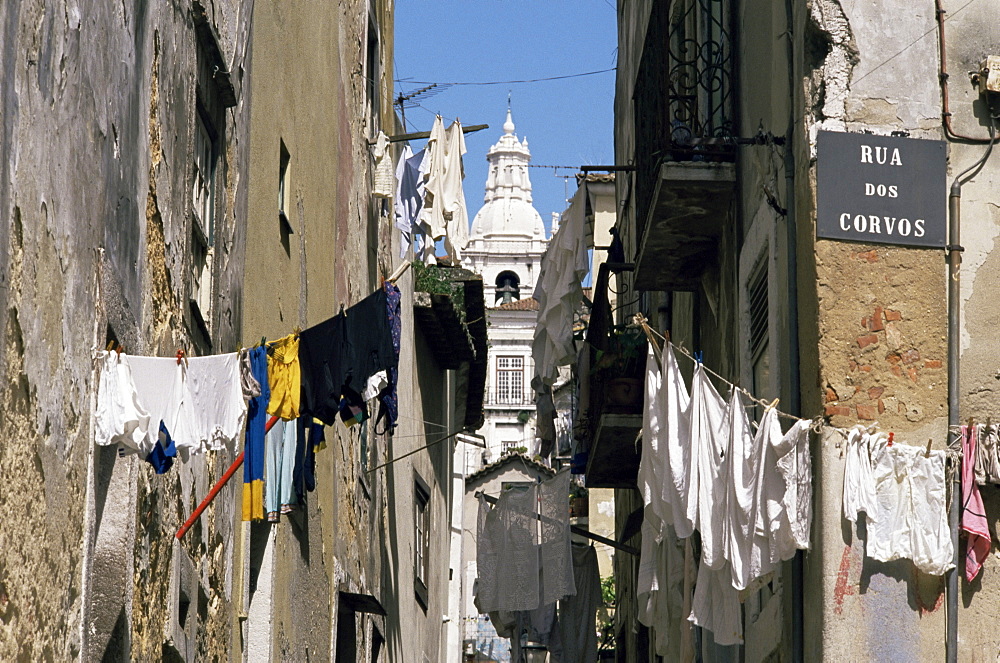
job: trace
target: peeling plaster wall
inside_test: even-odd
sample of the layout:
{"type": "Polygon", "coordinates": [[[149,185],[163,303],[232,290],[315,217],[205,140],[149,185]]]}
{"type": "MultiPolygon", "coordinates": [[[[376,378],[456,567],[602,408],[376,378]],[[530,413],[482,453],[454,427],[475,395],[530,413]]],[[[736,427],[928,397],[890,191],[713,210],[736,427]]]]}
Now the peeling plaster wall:
{"type": "MultiPolygon", "coordinates": [[[[188,311],[191,174],[198,43],[188,3],[90,3],[84,8],[74,0],[19,1],[0,6],[0,128],[0,319],[3,329],[0,394],[0,501],[16,516],[0,532],[0,657],[6,660],[145,659],[161,656],[171,635],[169,594],[174,532],[232,454],[221,452],[156,476],[147,464],[93,447],[91,416],[96,400],[96,374],[90,353],[105,344],[108,330],[132,353],[155,354],[198,348],[188,311]]],[[[185,555],[191,555],[200,588],[187,623],[197,623],[191,651],[201,658],[225,657],[230,632],[216,627],[230,608],[228,551],[232,545],[232,490],[227,490],[184,540],[185,555]]],[[[226,112],[225,169],[219,168],[217,217],[220,262],[239,269],[242,249],[232,222],[246,201],[239,181],[246,108],[242,102],[226,112]]],[[[224,58],[238,70],[246,40],[246,11],[242,2],[205,3],[215,19],[224,58]]],[[[213,341],[229,347],[238,322],[240,293],[225,271],[218,276],[213,341]]]]}
{"type": "MultiPolygon", "coordinates": [[[[797,16],[806,112],[800,163],[796,181],[800,215],[800,256],[814,251],[815,260],[800,261],[803,410],[824,412],[836,426],[878,420],[880,429],[896,431],[896,440],[921,446],[931,438],[936,449],[945,446],[947,419],[947,339],[945,262],[943,252],[815,240],[815,135],[821,129],[883,134],[903,130],[915,138],[943,139],[937,30],[933,3],[845,3],[817,0],[797,16]]],[[[819,593],[806,592],[806,640],[820,638],[825,651],[880,660],[939,660],[945,651],[944,580],[916,572],[908,561],[882,564],[863,557],[864,532],[852,531],[840,517],[843,469],[842,438],[827,432],[814,449],[817,523],[814,528],[814,551],[806,558],[807,587],[823,588],[819,593]]],[[[1000,403],[992,394],[997,382],[995,324],[986,296],[1000,277],[990,259],[1000,217],[991,201],[1000,169],[993,161],[963,191],[963,293],[961,417],[989,415],[1000,403]]],[[[944,2],[946,10],[959,11],[946,22],[953,121],[958,132],[986,136],[983,108],[966,76],[998,41],[997,26],[986,6],[962,8],[960,3],[944,2]]],[[[988,581],[997,569],[992,555],[980,580],[963,588],[959,619],[960,660],[994,657],[1000,640],[982,621],[995,612],[998,596],[988,581]]],[[[985,147],[949,142],[949,179],[980,157],[985,147]]],[[[993,487],[982,490],[992,524],[1000,517],[1000,503],[993,487]]]]}

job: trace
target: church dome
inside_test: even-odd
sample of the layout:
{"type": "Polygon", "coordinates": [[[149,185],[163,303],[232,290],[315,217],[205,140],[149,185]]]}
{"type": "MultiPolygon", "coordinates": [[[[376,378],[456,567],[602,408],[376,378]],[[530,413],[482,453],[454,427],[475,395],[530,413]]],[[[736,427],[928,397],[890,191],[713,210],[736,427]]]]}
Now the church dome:
{"type": "Polygon", "coordinates": [[[517,139],[511,113],[508,108],[506,120],[503,126],[504,133],[488,152],[489,172],[485,188],[484,205],[477,214],[472,225],[470,239],[546,239],[542,218],[532,205],[532,188],[528,171],[530,156],[527,138],[522,141],[517,139]]]}

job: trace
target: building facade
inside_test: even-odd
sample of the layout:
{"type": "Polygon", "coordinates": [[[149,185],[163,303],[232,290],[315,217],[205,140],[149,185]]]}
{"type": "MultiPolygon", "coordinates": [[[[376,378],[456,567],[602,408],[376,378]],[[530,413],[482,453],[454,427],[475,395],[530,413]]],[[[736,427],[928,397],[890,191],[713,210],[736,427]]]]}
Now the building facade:
{"type": "Polygon", "coordinates": [[[373,195],[375,137],[400,134],[392,109],[393,2],[355,2],[320,8],[219,0],[77,5],[41,1],[6,3],[0,10],[0,105],[0,327],[3,331],[0,431],[0,502],[20,515],[0,532],[0,658],[7,660],[248,660],[455,661],[462,644],[448,586],[460,575],[460,542],[454,544],[449,520],[464,498],[453,467],[455,433],[481,424],[487,329],[481,278],[463,270],[449,270],[445,292],[419,292],[413,270],[404,270],[387,200],[373,195]],[[316,455],[316,489],[301,507],[274,523],[241,521],[241,468],[178,539],[179,529],[237,458],[243,444],[194,456],[161,475],[140,459],[94,443],[99,378],[95,352],[114,345],[130,356],[220,355],[317,324],[375,292],[394,273],[402,296],[397,427],[391,432],[374,423],[326,428],[327,447],[316,455]],[[442,354],[442,335],[465,340],[467,348],[442,354]]]}
{"type": "Polygon", "coordinates": [[[534,417],[534,396],[529,385],[534,369],[531,359],[531,346],[538,309],[537,301],[532,298],[547,240],[541,217],[532,205],[532,190],[528,167],[530,156],[527,138],[518,140],[509,108],[502,135],[485,156],[490,164],[483,205],[473,220],[468,244],[463,252],[463,265],[482,276],[489,321],[489,346],[485,423],[481,433],[487,440],[486,458],[477,450],[469,449],[466,454],[466,472],[475,472],[482,464],[495,461],[504,453],[515,450],[534,453],[535,442],[534,417]]]}
{"type": "MultiPolygon", "coordinates": [[[[988,284],[995,282],[996,185],[1000,172],[995,156],[969,172],[987,151],[996,103],[979,68],[1000,36],[986,6],[951,2],[865,5],[826,0],[811,3],[689,0],[673,3],[619,2],[619,56],[615,108],[618,220],[626,262],[619,278],[639,295],[635,305],[622,307],[615,321],[623,322],[639,311],[676,343],[703,353],[705,366],[794,415],[827,423],[812,442],[814,514],[810,550],[785,563],[771,581],[741,604],[746,643],[741,647],[716,648],[707,630],[698,639],[702,660],[941,660],[974,660],[995,655],[998,635],[982,621],[998,590],[991,582],[995,559],[991,555],[979,580],[966,583],[962,567],[945,577],[922,575],[907,559],[883,564],[865,556],[865,532],[854,529],[841,514],[844,467],[842,430],[859,423],[895,433],[896,441],[942,449],[949,445],[948,367],[961,365],[955,390],[961,421],[986,419],[1000,404],[993,395],[995,340],[983,311],[988,284]],[[924,220],[942,232],[936,249],[917,246],[885,224],[853,224],[860,211],[848,214],[852,242],[823,234],[824,168],[840,168],[842,178],[866,163],[864,149],[835,167],[823,133],[939,141],[941,176],[927,181],[914,180],[937,196],[924,220]],[[944,235],[947,186],[962,174],[961,187],[949,190],[961,213],[962,260],[960,297],[963,316],[948,327],[944,235]],[[948,358],[948,335],[959,340],[959,352],[948,358]]],[[[619,661],[654,660],[657,631],[669,625],[641,626],[634,609],[638,559],[617,554],[619,661]]],[[[636,489],[618,488],[615,511],[620,535],[641,501],[636,489]]],[[[995,518],[998,497],[994,486],[981,488],[988,517],[995,518]]],[[[693,364],[679,358],[688,378],[693,364]]],[[[664,660],[681,656],[675,647],[664,660]]]]}
{"type": "Polygon", "coordinates": [[[246,2],[122,3],[69,4],[43,1],[5,4],[0,8],[3,106],[0,139],[0,321],[3,337],[0,431],[8,441],[0,452],[0,502],[20,515],[0,532],[0,659],[135,660],[165,657],[227,658],[234,605],[232,556],[238,485],[229,486],[197,525],[197,534],[178,544],[173,534],[236,453],[229,450],[198,456],[161,477],[135,455],[120,457],[114,447],[95,447],[94,417],[98,378],[94,352],[113,342],[130,354],[172,356],[181,348],[193,355],[232,351],[240,337],[248,163],[249,99],[242,75],[249,65],[250,9],[246,2]]]}

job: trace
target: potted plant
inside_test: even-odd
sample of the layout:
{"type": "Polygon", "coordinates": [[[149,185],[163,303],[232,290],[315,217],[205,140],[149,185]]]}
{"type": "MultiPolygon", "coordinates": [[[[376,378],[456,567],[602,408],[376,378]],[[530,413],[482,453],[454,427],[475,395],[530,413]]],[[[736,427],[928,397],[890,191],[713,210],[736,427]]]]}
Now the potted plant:
{"type": "Polygon", "coordinates": [[[646,345],[647,339],[641,330],[623,325],[617,325],[612,328],[608,338],[607,350],[596,350],[594,369],[602,374],[604,385],[604,393],[607,410],[628,413],[641,412],[643,396],[642,387],[642,378],[645,365],[646,345]]]}

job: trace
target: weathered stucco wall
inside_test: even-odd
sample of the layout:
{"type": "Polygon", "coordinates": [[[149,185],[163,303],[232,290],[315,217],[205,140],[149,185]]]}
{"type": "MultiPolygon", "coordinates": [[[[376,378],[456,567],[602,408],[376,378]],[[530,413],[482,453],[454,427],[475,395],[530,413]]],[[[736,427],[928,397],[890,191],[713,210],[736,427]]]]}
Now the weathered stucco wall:
{"type": "MultiPolygon", "coordinates": [[[[805,178],[799,169],[797,194],[810,225],[802,228],[799,247],[814,243],[815,263],[800,265],[800,283],[807,288],[802,304],[804,320],[817,320],[802,329],[804,403],[809,411],[823,410],[835,426],[877,422],[880,429],[895,432],[897,441],[923,446],[930,438],[937,449],[947,444],[947,338],[945,261],[943,251],[815,241],[815,168],[805,178]]],[[[817,128],[886,134],[901,130],[916,138],[943,139],[936,15],[933,3],[864,5],[821,0],[799,14],[806,117],[805,137],[797,154],[814,158],[817,128]]],[[[814,450],[817,521],[814,532],[815,551],[807,559],[807,587],[822,587],[821,593],[806,592],[807,642],[811,633],[822,639],[824,651],[879,660],[939,660],[945,651],[944,580],[916,572],[908,560],[884,565],[864,557],[864,532],[852,531],[842,518],[843,437],[828,431],[814,450]]],[[[998,276],[990,261],[999,219],[990,197],[1000,170],[993,161],[964,189],[962,243],[966,248],[962,270],[963,295],[961,416],[987,417],[996,407],[995,327],[985,298],[998,276]]],[[[944,2],[944,9],[956,12],[946,23],[952,118],[958,132],[986,137],[984,114],[967,76],[998,41],[995,22],[986,8],[944,2]]],[[[963,587],[959,618],[959,650],[962,661],[995,656],[999,638],[982,620],[995,611],[998,597],[989,580],[996,570],[992,555],[980,580],[963,587]]],[[[949,180],[980,156],[985,146],[949,142],[949,180]]],[[[982,491],[994,525],[1000,505],[993,488],[982,491]]]]}
{"type": "MultiPolygon", "coordinates": [[[[179,347],[202,353],[208,343],[231,346],[240,313],[240,292],[224,270],[218,272],[211,340],[195,327],[186,302],[190,294],[191,177],[198,64],[207,52],[197,37],[191,3],[80,3],[40,1],[4,3],[0,10],[2,129],[0,136],[0,319],[3,336],[0,430],[7,441],[0,450],[0,502],[19,515],[0,531],[0,658],[41,660],[94,659],[124,660],[159,657],[171,635],[169,585],[176,554],[172,536],[218,469],[232,459],[224,452],[189,464],[161,477],[135,458],[118,458],[113,449],[93,449],[92,424],[96,385],[91,353],[112,335],[132,354],[172,354],[179,347]]],[[[192,558],[199,595],[193,597],[188,626],[196,638],[184,655],[223,656],[228,649],[229,629],[216,626],[229,610],[232,491],[226,491],[184,540],[184,555],[192,558]]],[[[246,201],[240,180],[247,107],[243,99],[224,113],[225,132],[221,137],[215,213],[220,263],[239,267],[242,251],[234,220],[246,201]]],[[[204,2],[227,69],[239,69],[245,52],[247,17],[243,2],[204,2]]]]}
{"type": "MultiPolygon", "coordinates": [[[[372,160],[367,142],[374,132],[369,122],[366,59],[369,38],[377,41],[379,99],[375,113],[382,127],[391,127],[392,2],[350,2],[324,6],[257,1],[254,8],[252,139],[243,339],[246,344],[277,338],[320,322],[368,296],[392,270],[387,232],[391,221],[375,212],[377,201],[370,197],[372,160]],[[285,199],[286,224],[278,217],[279,177],[282,147],[288,158],[285,199]]],[[[387,514],[385,472],[364,474],[362,464],[384,459],[386,438],[372,434],[368,442],[369,458],[361,459],[361,428],[327,427],[327,448],[316,455],[316,491],[308,494],[306,505],[274,524],[245,525],[241,558],[246,569],[242,578],[249,618],[241,624],[243,660],[282,660],[333,659],[338,648],[338,624],[344,617],[338,591],[372,595],[382,601],[383,586],[393,581],[383,572],[387,514]]],[[[375,628],[387,639],[385,618],[359,611],[354,617],[358,660],[371,660],[375,628]]]]}

